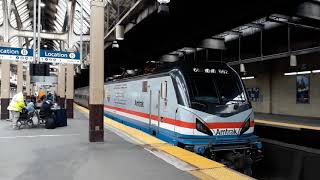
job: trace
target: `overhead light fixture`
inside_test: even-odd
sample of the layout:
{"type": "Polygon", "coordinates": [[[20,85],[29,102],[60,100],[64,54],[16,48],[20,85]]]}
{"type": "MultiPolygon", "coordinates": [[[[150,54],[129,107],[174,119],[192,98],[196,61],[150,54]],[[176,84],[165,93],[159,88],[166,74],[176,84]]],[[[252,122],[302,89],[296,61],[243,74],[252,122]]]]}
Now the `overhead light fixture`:
{"type": "Polygon", "coordinates": [[[318,70],[312,70],[312,73],[320,73],[320,69],[318,70]]]}
{"type": "Polygon", "coordinates": [[[162,4],[166,4],[170,2],[170,0],[157,0],[158,2],[158,3],[162,4]]]}
{"type": "Polygon", "coordinates": [[[297,75],[297,72],[291,72],[289,73],[284,73],[285,76],[297,75]]]}
{"type": "Polygon", "coordinates": [[[311,71],[300,71],[302,72],[297,72],[298,75],[307,74],[311,74],[311,71]]]}
{"type": "MultiPolygon", "coordinates": [[[[311,74],[312,71],[302,71],[298,72],[294,72],[284,73],[285,76],[297,75],[310,74],[311,74]]],[[[320,73],[320,70],[319,71],[320,73]]]]}
{"type": "Polygon", "coordinates": [[[45,7],[47,5],[45,3],[41,2],[40,5],[40,7],[45,7]]]}
{"type": "Polygon", "coordinates": [[[44,47],[47,48],[48,47],[45,43],[44,47]]]}
{"type": "Polygon", "coordinates": [[[254,79],[256,77],[252,76],[248,76],[246,77],[241,77],[241,79],[245,80],[254,79]]]}
{"type": "Polygon", "coordinates": [[[124,38],[124,26],[122,25],[116,25],[115,34],[116,32],[115,37],[116,35],[116,40],[123,40],[124,38]]]}
{"type": "Polygon", "coordinates": [[[297,59],[295,55],[290,55],[290,66],[294,66],[293,67],[297,66],[297,59]]]}
{"type": "Polygon", "coordinates": [[[245,66],[242,62],[240,65],[240,72],[244,73],[245,71],[246,73],[245,66]]]}
{"type": "Polygon", "coordinates": [[[117,41],[113,41],[112,44],[112,48],[119,48],[119,45],[117,41]]]}
{"type": "Polygon", "coordinates": [[[170,0],[169,0],[158,0],[159,5],[160,4],[158,8],[158,13],[164,15],[168,15],[170,11],[169,10],[168,2],[169,4],[170,0]]]}

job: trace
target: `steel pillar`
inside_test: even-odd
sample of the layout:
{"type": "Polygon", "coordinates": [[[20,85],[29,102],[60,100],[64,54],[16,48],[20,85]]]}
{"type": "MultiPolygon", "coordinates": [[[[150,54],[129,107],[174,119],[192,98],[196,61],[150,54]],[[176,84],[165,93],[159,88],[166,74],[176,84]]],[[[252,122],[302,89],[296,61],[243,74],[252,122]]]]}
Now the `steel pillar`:
{"type": "Polygon", "coordinates": [[[73,110],[74,92],[74,68],[73,64],[68,64],[67,67],[67,72],[66,93],[66,97],[67,113],[67,117],[69,118],[73,118],[73,110]]]}
{"type": "Polygon", "coordinates": [[[106,1],[93,0],[91,1],[90,32],[90,68],[89,97],[90,95],[89,102],[89,142],[104,142],[103,112],[104,104],[104,8],[106,4],[106,1]]]}
{"type": "Polygon", "coordinates": [[[17,93],[23,92],[23,64],[22,62],[18,62],[17,65],[17,93]]]}
{"type": "Polygon", "coordinates": [[[26,70],[26,99],[29,100],[31,99],[31,82],[30,78],[31,80],[29,69],[29,63],[26,70]]]}
{"type": "Polygon", "coordinates": [[[1,64],[1,119],[9,119],[9,112],[7,109],[8,105],[9,107],[10,97],[10,62],[4,61],[2,61],[1,64]]]}
{"type": "Polygon", "coordinates": [[[58,101],[57,101],[60,107],[65,108],[65,66],[63,65],[59,65],[59,71],[58,80],[59,96],[58,101]]]}

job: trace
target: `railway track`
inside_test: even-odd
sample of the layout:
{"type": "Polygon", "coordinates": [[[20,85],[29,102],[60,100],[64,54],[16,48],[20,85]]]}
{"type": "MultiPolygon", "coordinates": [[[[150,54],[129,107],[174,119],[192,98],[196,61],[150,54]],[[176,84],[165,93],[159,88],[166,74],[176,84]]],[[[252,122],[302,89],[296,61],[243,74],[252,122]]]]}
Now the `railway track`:
{"type": "Polygon", "coordinates": [[[260,136],[263,144],[263,149],[264,159],[253,168],[254,176],[255,178],[263,180],[272,180],[310,180],[319,179],[320,175],[320,168],[319,164],[320,160],[320,147],[319,149],[320,138],[318,132],[302,129],[298,130],[294,129],[287,129],[265,126],[256,126],[255,133],[260,136]]]}

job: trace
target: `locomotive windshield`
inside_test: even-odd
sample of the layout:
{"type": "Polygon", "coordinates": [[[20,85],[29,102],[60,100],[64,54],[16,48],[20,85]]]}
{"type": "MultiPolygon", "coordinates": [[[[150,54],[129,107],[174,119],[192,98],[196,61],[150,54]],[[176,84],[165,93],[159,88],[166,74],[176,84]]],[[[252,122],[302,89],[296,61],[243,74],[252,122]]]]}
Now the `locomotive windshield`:
{"type": "Polygon", "coordinates": [[[223,116],[228,116],[234,113],[248,109],[250,106],[246,98],[245,91],[242,85],[242,83],[238,75],[231,68],[226,65],[219,64],[210,68],[193,68],[192,71],[186,74],[186,81],[187,85],[192,108],[202,111],[215,114],[219,114],[223,116]]]}
{"type": "Polygon", "coordinates": [[[206,102],[216,104],[229,104],[234,103],[245,102],[244,92],[241,85],[239,80],[231,75],[215,75],[205,76],[196,76],[190,77],[191,85],[191,99],[198,101],[206,102]]]}

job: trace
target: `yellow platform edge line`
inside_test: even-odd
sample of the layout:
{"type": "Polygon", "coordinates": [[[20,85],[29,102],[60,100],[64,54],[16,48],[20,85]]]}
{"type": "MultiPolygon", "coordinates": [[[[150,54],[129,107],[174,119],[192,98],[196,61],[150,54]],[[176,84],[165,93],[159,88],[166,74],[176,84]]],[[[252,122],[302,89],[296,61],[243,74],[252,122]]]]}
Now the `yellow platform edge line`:
{"type": "Polygon", "coordinates": [[[259,124],[274,125],[276,126],[287,127],[301,129],[308,129],[320,131],[320,127],[316,127],[305,125],[298,124],[294,123],[291,123],[277,122],[264,120],[256,119],[254,121],[259,124]]]}
{"type": "MultiPolygon", "coordinates": [[[[189,171],[185,171],[200,179],[212,179],[216,180],[233,179],[246,180],[251,178],[240,173],[227,168],[222,164],[212,160],[206,158],[199,155],[173,145],[167,143],[155,137],[143,132],[139,130],[125,125],[115,121],[109,118],[104,117],[104,122],[105,124],[117,129],[128,135],[130,139],[142,145],[149,145],[157,149],[175,157],[197,168],[197,170],[189,171]],[[223,177],[219,175],[221,175],[220,171],[223,171],[223,177]],[[212,173],[216,171],[218,173],[212,173]]],[[[76,104],[73,104],[76,108],[85,113],[89,113],[89,110],[86,108],[76,104]]]]}

